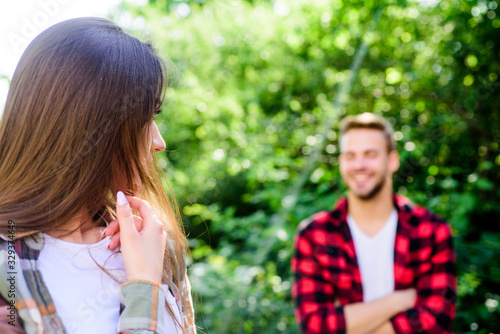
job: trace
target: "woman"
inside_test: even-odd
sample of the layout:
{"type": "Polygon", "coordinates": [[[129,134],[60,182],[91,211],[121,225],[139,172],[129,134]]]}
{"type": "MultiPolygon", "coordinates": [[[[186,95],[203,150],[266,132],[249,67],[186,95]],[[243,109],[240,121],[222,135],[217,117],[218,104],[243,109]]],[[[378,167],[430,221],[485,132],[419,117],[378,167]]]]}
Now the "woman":
{"type": "Polygon", "coordinates": [[[0,126],[0,232],[3,238],[0,249],[1,332],[56,333],[195,333],[194,318],[184,259],[186,241],[176,207],[164,192],[155,156],[166,147],[153,118],[162,104],[167,72],[164,61],[156,55],[151,45],[129,35],[111,21],[99,18],[78,18],[59,23],[42,32],[26,49],[13,76],[0,126]]]}

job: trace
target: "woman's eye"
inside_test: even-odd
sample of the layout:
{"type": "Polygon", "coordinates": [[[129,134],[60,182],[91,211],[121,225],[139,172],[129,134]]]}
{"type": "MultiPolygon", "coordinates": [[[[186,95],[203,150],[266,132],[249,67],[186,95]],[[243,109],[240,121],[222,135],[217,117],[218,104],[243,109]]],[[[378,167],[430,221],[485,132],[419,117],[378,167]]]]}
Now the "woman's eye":
{"type": "Polygon", "coordinates": [[[159,117],[158,116],[163,110],[160,108],[156,110],[154,114],[154,119],[155,121],[158,120],[159,117]]]}

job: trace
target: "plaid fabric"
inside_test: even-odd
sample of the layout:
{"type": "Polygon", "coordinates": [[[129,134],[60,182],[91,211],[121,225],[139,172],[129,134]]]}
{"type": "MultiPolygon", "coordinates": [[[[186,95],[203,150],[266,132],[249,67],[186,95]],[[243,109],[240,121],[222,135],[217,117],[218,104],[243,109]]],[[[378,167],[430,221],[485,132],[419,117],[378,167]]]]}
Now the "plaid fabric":
{"type": "MultiPolygon", "coordinates": [[[[11,319],[7,317],[0,318],[0,329],[3,334],[7,329],[9,333],[22,328],[26,334],[62,334],[67,333],[54,305],[38,267],[37,260],[44,243],[44,239],[42,233],[37,233],[12,241],[0,240],[0,314],[9,314],[10,301],[15,297],[15,327],[8,323],[11,319]],[[15,278],[15,294],[9,296],[10,284],[8,280],[13,274],[15,278]],[[9,256],[15,256],[15,261],[11,262],[9,256]],[[15,254],[9,253],[15,247],[15,254]]],[[[123,304],[119,322],[119,334],[146,333],[163,333],[163,312],[159,306],[164,304],[159,302],[165,299],[165,293],[160,287],[148,282],[133,281],[121,285],[120,292],[123,304]]],[[[188,298],[187,305],[192,306],[186,310],[180,308],[186,327],[186,334],[196,333],[189,284],[186,276],[180,286],[183,291],[174,290],[174,298],[188,298]]]]}
{"type": "Polygon", "coordinates": [[[136,330],[146,330],[151,332],[164,333],[164,312],[160,306],[164,305],[160,302],[166,299],[165,293],[159,284],[146,281],[130,281],[121,285],[120,290],[120,296],[123,305],[129,305],[123,311],[119,320],[118,327],[118,332],[122,334],[132,333],[136,330]]]}
{"type": "MultiPolygon", "coordinates": [[[[360,272],[357,261],[354,245],[346,219],[348,211],[347,198],[342,198],[333,210],[321,212],[300,223],[295,240],[295,252],[290,265],[295,279],[292,289],[292,296],[294,300],[296,320],[304,333],[312,334],[329,333],[346,333],[346,324],[343,310],[345,305],[363,301],[363,295],[360,272]],[[336,300],[341,304],[334,304],[336,300]]],[[[451,333],[451,325],[456,311],[456,292],[455,257],[450,227],[440,218],[421,207],[414,205],[406,198],[395,194],[394,203],[398,213],[398,222],[394,253],[394,269],[395,291],[413,287],[417,289],[417,299],[414,307],[396,315],[390,320],[396,333],[451,333]]]]}

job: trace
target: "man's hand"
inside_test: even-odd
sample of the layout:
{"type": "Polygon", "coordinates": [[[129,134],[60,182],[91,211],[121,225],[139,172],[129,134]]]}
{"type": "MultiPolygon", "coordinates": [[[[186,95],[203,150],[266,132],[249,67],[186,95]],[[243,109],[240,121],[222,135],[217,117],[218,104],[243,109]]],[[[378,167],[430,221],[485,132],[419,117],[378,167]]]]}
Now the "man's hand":
{"type": "Polygon", "coordinates": [[[392,322],[386,321],[385,323],[370,333],[371,334],[395,334],[395,332],[391,323],[392,322]]]}
{"type": "Polygon", "coordinates": [[[398,313],[402,311],[406,310],[415,306],[417,294],[417,292],[415,288],[410,288],[408,289],[395,291],[394,294],[396,297],[396,301],[401,307],[400,311],[398,313]]]}

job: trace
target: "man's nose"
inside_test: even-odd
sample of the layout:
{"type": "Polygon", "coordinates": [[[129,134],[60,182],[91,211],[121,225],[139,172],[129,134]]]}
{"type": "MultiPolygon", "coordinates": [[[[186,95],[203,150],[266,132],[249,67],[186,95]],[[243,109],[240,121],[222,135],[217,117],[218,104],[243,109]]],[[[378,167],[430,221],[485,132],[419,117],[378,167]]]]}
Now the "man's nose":
{"type": "Polygon", "coordinates": [[[359,156],[355,158],[353,162],[353,165],[355,169],[363,169],[365,166],[365,160],[363,156],[359,156]]]}

